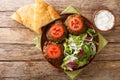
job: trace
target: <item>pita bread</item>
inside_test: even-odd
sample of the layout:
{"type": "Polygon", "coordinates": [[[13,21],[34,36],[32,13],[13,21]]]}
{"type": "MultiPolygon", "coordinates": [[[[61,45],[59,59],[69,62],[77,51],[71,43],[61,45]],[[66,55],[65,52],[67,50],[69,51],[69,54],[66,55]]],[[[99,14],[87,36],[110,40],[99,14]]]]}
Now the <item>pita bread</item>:
{"type": "Polygon", "coordinates": [[[32,27],[35,26],[33,24],[34,14],[34,10],[35,4],[29,4],[31,5],[27,5],[20,8],[10,17],[15,20],[29,28],[35,31],[36,30],[32,27]]]}
{"type": "Polygon", "coordinates": [[[39,27],[39,28],[45,25],[46,24],[47,24],[56,19],[60,17],[57,12],[52,8],[54,7],[52,7],[48,4],[42,0],[36,0],[35,10],[34,21],[34,26],[39,27]]]}
{"type": "Polygon", "coordinates": [[[34,4],[27,5],[20,8],[11,16],[12,18],[13,19],[24,25],[34,31],[39,34],[41,34],[41,27],[56,19],[60,17],[58,13],[48,4],[42,0],[36,0],[36,3],[34,4]]]}

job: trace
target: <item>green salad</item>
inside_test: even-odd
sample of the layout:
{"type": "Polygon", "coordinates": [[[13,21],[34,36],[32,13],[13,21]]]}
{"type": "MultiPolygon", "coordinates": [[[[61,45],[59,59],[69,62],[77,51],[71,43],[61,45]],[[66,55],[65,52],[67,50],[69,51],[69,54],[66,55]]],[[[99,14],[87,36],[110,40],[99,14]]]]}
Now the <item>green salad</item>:
{"type": "Polygon", "coordinates": [[[68,38],[66,38],[63,44],[64,46],[64,56],[66,57],[64,57],[62,65],[61,64],[62,69],[67,70],[73,71],[74,69],[78,69],[78,68],[83,66],[87,64],[88,64],[90,59],[93,58],[96,53],[96,46],[97,42],[94,41],[94,37],[97,36],[97,32],[93,29],[89,28],[86,32],[86,33],[81,34],[77,36],[75,35],[70,34],[69,33],[68,38]]]}

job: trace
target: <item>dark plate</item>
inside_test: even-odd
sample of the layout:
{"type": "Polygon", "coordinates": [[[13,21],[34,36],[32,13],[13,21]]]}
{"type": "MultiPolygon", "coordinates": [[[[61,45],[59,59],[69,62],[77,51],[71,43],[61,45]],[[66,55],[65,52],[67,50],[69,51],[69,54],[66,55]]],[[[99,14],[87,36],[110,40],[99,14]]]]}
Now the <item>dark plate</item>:
{"type": "MultiPolygon", "coordinates": [[[[62,20],[64,22],[69,15],[73,15],[71,14],[63,14],[65,15],[61,15],[61,18],[54,21],[50,23],[43,27],[42,28],[43,34],[42,32],[41,41],[41,46],[42,52],[44,55],[43,50],[44,47],[46,41],[47,43],[49,41],[46,36],[47,31],[49,30],[52,24],[54,24],[54,22],[58,20],[62,20]]],[[[95,29],[94,25],[86,18],[83,16],[81,16],[83,20],[87,25],[88,28],[94,28],[95,29]]],[[[49,60],[47,60],[49,59],[45,57],[45,58],[50,64],[59,69],[62,70],[60,66],[59,65],[55,65],[54,63],[49,60]]],[[[79,69],[83,68],[89,64],[90,63],[92,63],[90,62],[94,59],[95,55],[94,57],[90,59],[89,58],[89,63],[81,67],[77,68],[79,69]]],[[[97,43],[99,39],[98,40],[98,36],[97,35],[94,39],[97,43]]],[[[98,47],[96,44],[97,49],[98,51],[98,47]]],[[[61,43],[62,45],[62,42],[61,43]]],[[[56,61],[55,60],[55,62],[56,62],[56,61]]]]}

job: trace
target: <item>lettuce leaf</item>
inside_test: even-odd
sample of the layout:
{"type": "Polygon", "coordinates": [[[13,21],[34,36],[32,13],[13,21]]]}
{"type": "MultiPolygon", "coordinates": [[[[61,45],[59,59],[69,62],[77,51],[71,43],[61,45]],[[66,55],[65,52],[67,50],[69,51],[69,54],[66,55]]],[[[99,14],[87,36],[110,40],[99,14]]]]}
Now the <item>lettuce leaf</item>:
{"type": "Polygon", "coordinates": [[[89,28],[87,31],[87,33],[90,34],[88,35],[92,37],[97,36],[97,32],[93,29],[89,28]]]}

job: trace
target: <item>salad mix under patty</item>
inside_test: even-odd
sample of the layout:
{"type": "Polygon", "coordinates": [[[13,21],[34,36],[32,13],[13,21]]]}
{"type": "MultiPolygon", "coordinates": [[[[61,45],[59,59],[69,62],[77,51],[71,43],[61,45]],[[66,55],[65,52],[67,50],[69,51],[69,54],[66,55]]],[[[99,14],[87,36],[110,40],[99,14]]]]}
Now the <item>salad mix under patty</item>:
{"type": "Polygon", "coordinates": [[[69,15],[65,21],[59,20],[55,21],[54,24],[53,23],[48,31],[47,29],[46,35],[47,41],[45,41],[44,46],[43,52],[45,56],[48,61],[49,62],[53,65],[58,67],[64,70],[71,71],[79,69],[79,68],[84,66],[89,63],[89,61],[93,58],[97,51],[96,44],[97,43],[94,38],[97,36],[97,32],[86,23],[80,15],[69,15]]]}

